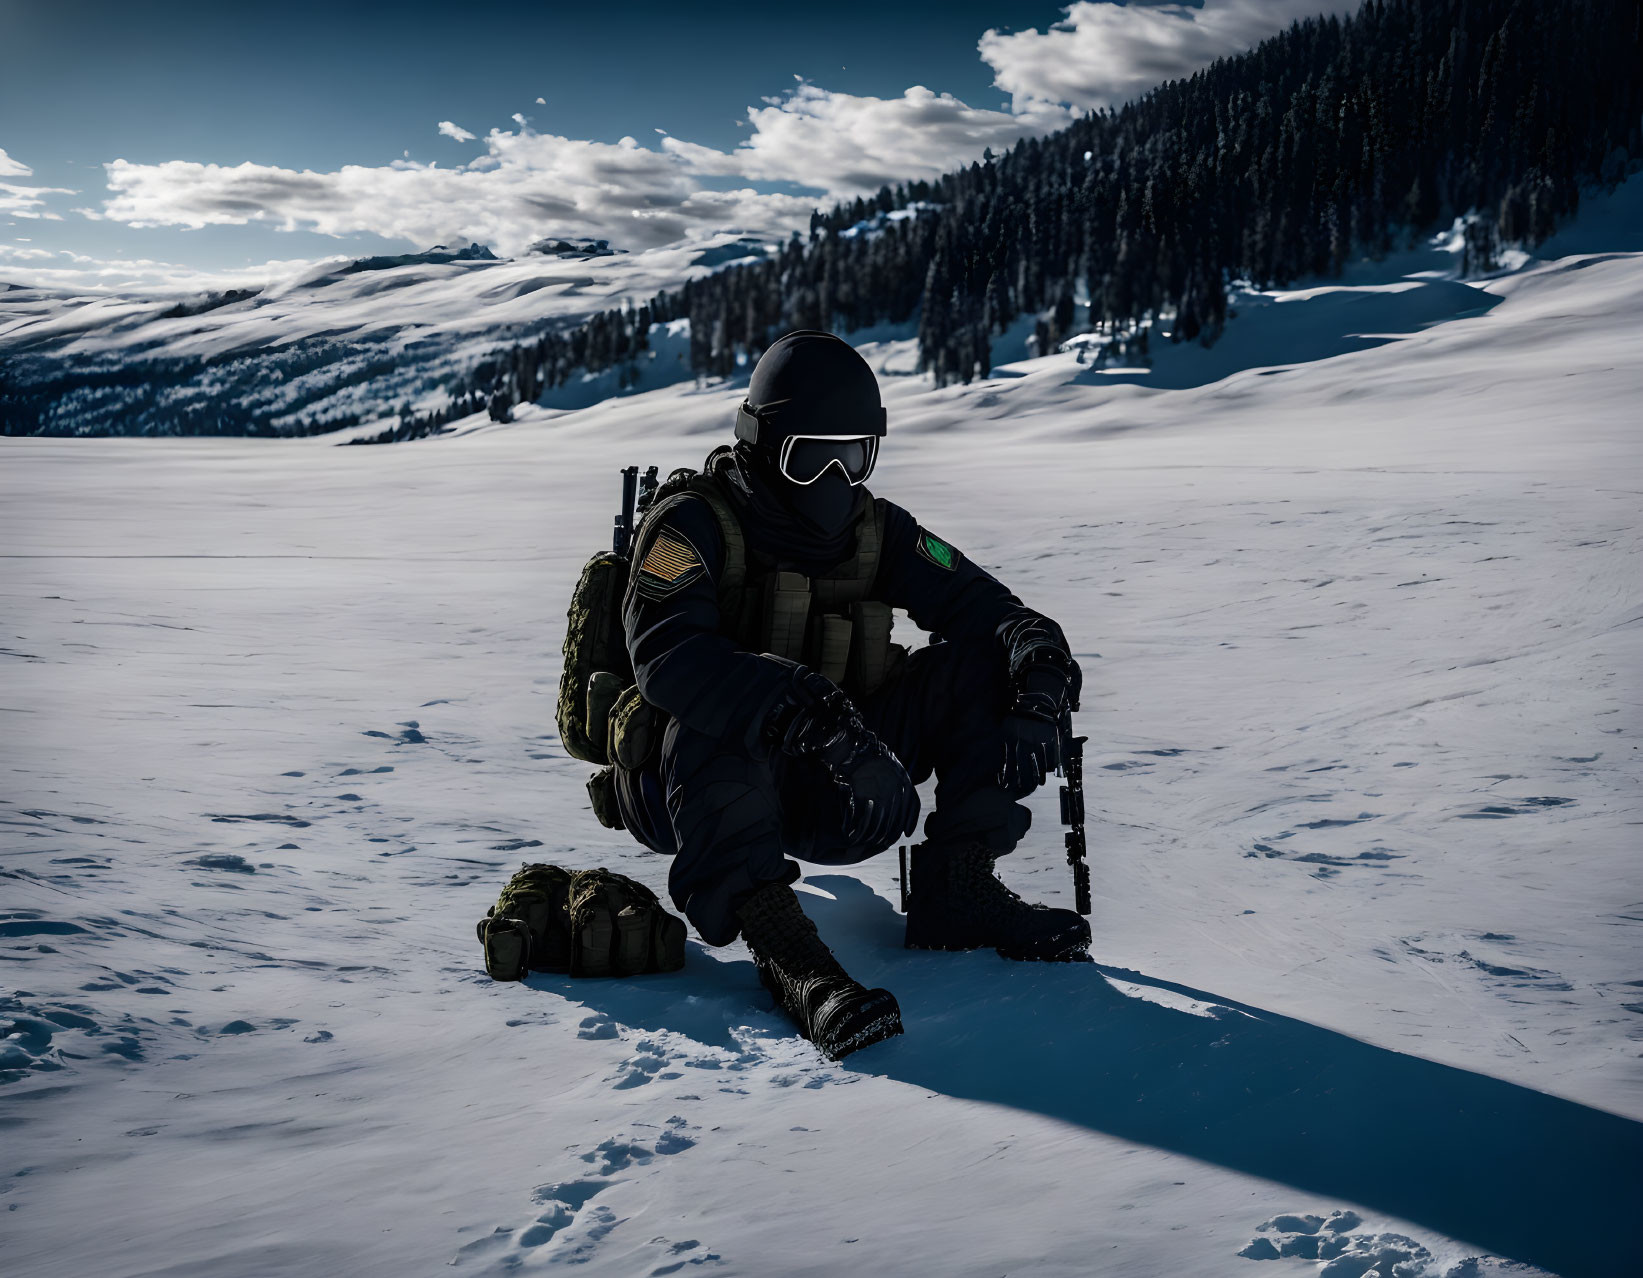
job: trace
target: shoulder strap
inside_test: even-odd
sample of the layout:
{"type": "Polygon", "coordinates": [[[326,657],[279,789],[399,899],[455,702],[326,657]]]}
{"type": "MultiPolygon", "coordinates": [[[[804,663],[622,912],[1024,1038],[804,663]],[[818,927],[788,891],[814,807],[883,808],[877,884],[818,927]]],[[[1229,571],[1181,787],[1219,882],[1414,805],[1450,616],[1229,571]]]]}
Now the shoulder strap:
{"type": "Polygon", "coordinates": [[[721,610],[733,617],[740,609],[740,593],[746,582],[748,561],[746,541],[741,521],[726,493],[726,480],[720,475],[724,468],[732,463],[734,450],[731,446],[722,445],[712,450],[691,482],[691,490],[707,501],[718,521],[725,548],[725,562],[720,583],[721,610]]]}
{"type": "Polygon", "coordinates": [[[869,493],[868,509],[859,529],[856,562],[856,579],[862,584],[864,591],[870,589],[876,577],[880,561],[885,517],[885,503],[883,499],[872,498],[869,493]]]}
{"type": "Polygon", "coordinates": [[[706,501],[715,515],[724,545],[725,560],[718,586],[722,596],[740,591],[746,579],[747,558],[745,537],[739,518],[715,481],[707,475],[698,475],[692,482],[690,492],[706,501]]]}

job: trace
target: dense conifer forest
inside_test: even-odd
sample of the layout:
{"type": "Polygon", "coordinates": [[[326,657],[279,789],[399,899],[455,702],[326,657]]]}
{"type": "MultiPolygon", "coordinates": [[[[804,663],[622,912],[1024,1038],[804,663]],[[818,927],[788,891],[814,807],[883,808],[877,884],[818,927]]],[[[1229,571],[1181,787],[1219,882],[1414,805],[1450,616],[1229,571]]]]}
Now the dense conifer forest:
{"type": "Polygon", "coordinates": [[[1378,256],[1469,213],[1468,266],[1486,270],[1501,242],[1533,246],[1576,209],[1582,184],[1618,182],[1643,150],[1643,12],[1633,0],[1368,0],[1352,17],[1304,20],[1253,49],[1042,139],[1031,139],[936,181],[897,185],[813,216],[810,232],[761,262],[731,268],[528,344],[489,370],[491,401],[528,400],[576,373],[618,367],[644,348],[651,324],[689,318],[691,367],[703,375],[725,375],[781,332],[806,326],[846,331],[917,318],[921,364],[942,384],[987,374],[991,339],[1024,313],[1036,313],[1038,350],[1068,337],[1083,299],[1091,327],[1144,344],[1153,321],[1168,316],[1170,340],[1214,342],[1227,318],[1227,287],[1237,279],[1264,287],[1337,272],[1354,253],[1378,256]]]}

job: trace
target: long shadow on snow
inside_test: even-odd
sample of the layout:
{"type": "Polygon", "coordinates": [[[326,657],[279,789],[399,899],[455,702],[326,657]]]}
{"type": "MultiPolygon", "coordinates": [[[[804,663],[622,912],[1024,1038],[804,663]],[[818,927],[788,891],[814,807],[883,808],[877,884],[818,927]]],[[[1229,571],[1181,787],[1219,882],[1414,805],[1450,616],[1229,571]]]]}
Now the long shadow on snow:
{"type": "MultiPolygon", "coordinates": [[[[901,950],[902,917],[854,877],[828,873],[805,880],[832,896],[804,895],[807,909],[854,976],[891,987],[901,1003],[907,1035],[849,1058],[844,1067],[898,1079],[931,1091],[1023,1109],[1403,1217],[1500,1255],[1537,1264],[1567,1278],[1624,1273],[1636,1257],[1627,1221],[1643,1197],[1643,1125],[1522,1087],[1367,1044],[1316,1026],[1136,973],[1090,965],[1009,964],[990,953],[932,954],[901,950]],[[1108,977],[1213,1004],[1209,1016],[1180,1010],[1122,993],[1108,977]]],[[[730,1028],[755,1022],[767,1004],[748,963],[705,961],[693,952],[692,964],[676,976],[611,983],[532,978],[532,983],[607,1011],[628,1025],[676,1031],[714,1046],[734,1046],[730,1028]]]]}
{"type": "MultiPolygon", "coordinates": [[[[889,982],[903,1004],[907,1035],[861,1056],[857,1067],[947,1094],[1010,1105],[1401,1216],[1501,1255],[1534,1263],[1568,1278],[1623,1273],[1636,1258],[1633,1239],[1598,1222],[1629,1219],[1643,1196],[1643,1125],[1522,1087],[1367,1044],[1332,1031],[1135,973],[1086,965],[1020,966],[986,955],[909,954],[904,951],[889,982]],[[1218,1005],[1214,1015],[1199,1015],[1128,996],[1109,983],[1108,976],[1218,1005]]],[[[902,917],[857,880],[834,874],[809,880],[835,897],[808,902],[825,934],[868,975],[885,964],[866,951],[899,945],[902,917]]]]}

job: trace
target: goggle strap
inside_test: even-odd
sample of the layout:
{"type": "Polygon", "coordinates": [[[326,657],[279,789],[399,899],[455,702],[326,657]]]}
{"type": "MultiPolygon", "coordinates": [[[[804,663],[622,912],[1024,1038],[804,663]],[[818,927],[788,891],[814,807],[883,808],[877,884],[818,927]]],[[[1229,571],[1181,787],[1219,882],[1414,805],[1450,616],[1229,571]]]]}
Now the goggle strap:
{"type": "MultiPolygon", "coordinates": [[[[749,401],[745,400],[737,408],[735,428],[735,439],[757,445],[764,420],[752,407],[749,401]]],[[[876,429],[871,432],[864,432],[883,438],[887,433],[887,409],[882,406],[877,411],[876,429]]]]}
{"type": "Polygon", "coordinates": [[[735,427],[735,439],[757,445],[762,424],[761,419],[751,408],[749,403],[745,400],[738,406],[735,427]]]}

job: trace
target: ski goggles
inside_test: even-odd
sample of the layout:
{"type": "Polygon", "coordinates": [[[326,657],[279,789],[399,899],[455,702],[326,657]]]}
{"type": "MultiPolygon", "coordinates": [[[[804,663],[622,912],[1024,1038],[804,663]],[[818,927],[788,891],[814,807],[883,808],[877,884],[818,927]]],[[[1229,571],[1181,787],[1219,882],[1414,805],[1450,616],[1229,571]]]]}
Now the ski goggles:
{"type": "Polygon", "coordinates": [[[860,486],[870,475],[875,465],[879,440],[874,436],[829,436],[791,435],[782,441],[778,457],[778,467],[783,476],[795,484],[805,486],[817,482],[830,468],[837,467],[851,486],[860,486]]]}
{"type": "Polygon", "coordinates": [[[779,468],[784,477],[801,486],[814,483],[831,467],[836,466],[852,486],[859,486],[870,476],[876,461],[879,439],[886,434],[886,413],[881,405],[865,424],[870,428],[858,435],[813,435],[800,432],[782,435],[780,421],[770,419],[790,406],[785,400],[757,409],[745,400],[737,409],[735,436],[739,441],[776,448],[779,468]]]}

